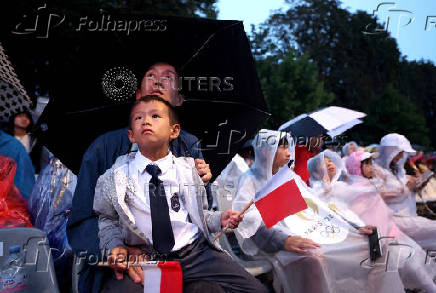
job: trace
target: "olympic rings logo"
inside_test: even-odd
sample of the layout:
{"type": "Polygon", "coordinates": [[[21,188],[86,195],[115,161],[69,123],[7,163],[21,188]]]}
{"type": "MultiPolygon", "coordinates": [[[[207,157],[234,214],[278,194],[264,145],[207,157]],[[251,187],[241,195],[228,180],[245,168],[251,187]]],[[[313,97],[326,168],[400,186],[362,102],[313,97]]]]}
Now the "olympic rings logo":
{"type": "Polygon", "coordinates": [[[335,225],[326,225],[324,231],[323,229],[320,233],[322,237],[329,238],[334,238],[335,236],[335,234],[339,234],[341,231],[340,227],[339,227],[335,225]]]}

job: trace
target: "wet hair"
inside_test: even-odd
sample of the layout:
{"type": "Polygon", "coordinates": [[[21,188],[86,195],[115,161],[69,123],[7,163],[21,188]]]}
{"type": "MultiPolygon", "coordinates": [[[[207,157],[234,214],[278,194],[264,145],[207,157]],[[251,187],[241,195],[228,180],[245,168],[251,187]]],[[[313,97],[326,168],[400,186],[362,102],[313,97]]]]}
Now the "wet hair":
{"type": "Polygon", "coordinates": [[[155,95],[148,95],[140,98],[134,102],[130,109],[129,120],[129,128],[131,131],[132,127],[132,117],[133,111],[136,107],[138,105],[143,102],[146,103],[153,101],[157,101],[162,103],[166,105],[168,109],[169,115],[170,125],[178,124],[179,120],[176,108],[172,105],[166,100],[159,96],[155,95]]]}

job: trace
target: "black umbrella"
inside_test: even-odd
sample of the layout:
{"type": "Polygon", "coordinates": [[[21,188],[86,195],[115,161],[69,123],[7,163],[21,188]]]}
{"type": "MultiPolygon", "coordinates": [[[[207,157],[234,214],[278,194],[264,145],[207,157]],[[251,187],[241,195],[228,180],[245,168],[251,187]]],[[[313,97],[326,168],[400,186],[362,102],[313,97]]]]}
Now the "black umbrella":
{"type": "MultiPolygon", "coordinates": [[[[202,142],[204,157],[211,163],[213,175],[218,175],[243,143],[253,135],[267,114],[266,107],[257,76],[247,37],[240,21],[222,21],[194,18],[124,15],[111,15],[111,20],[130,22],[143,20],[155,25],[128,33],[122,30],[112,31],[84,29],[84,25],[78,32],[78,26],[82,20],[74,19],[70,20],[71,25],[57,28],[47,41],[53,46],[43,45],[44,50],[49,50],[50,84],[50,101],[39,122],[41,126],[40,140],[74,173],[78,172],[83,154],[92,141],[99,135],[111,130],[127,126],[129,104],[134,98],[134,90],[148,67],[159,60],[174,65],[179,72],[182,83],[181,91],[185,96],[186,101],[183,106],[182,128],[196,135],[202,142]]],[[[102,19],[102,15],[88,15],[86,19],[97,21],[102,19]]],[[[38,50],[39,43],[34,42],[34,49],[38,50]]],[[[9,41],[16,41],[15,35],[9,41]]]]}
{"type": "Polygon", "coordinates": [[[326,134],[328,131],[314,119],[308,116],[307,116],[288,126],[287,126],[280,130],[287,132],[290,132],[292,136],[297,137],[314,137],[319,135],[326,134]]]}

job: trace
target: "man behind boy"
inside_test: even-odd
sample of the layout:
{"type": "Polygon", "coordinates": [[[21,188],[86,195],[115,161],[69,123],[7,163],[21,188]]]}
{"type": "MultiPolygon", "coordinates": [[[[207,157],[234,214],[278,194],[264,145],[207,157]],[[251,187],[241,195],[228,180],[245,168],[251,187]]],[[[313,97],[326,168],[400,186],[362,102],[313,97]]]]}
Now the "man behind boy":
{"type": "MultiPolygon", "coordinates": [[[[146,254],[159,260],[171,260],[178,261],[182,267],[185,292],[191,283],[202,281],[217,284],[227,292],[264,292],[263,285],[235,262],[214,243],[212,233],[217,233],[224,227],[236,228],[242,219],[238,212],[230,210],[223,212],[208,211],[204,184],[195,169],[195,164],[192,158],[181,157],[177,158],[169,151],[169,143],[179,135],[180,129],[174,109],[167,101],[157,96],[151,95],[139,99],[132,108],[128,133],[129,140],[138,145],[139,151],[119,157],[113,167],[98,179],[94,202],[94,209],[99,216],[100,249],[107,251],[117,259],[127,259],[128,252],[125,245],[141,248],[146,254]]],[[[115,273],[115,278],[107,280],[103,286],[103,292],[115,292],[121,289],[120,285],[131,292],[142,292],[143,288],[138,281],[123,277],[123,271],[127,269],[125,263],[109,262],[115,273]]]]}

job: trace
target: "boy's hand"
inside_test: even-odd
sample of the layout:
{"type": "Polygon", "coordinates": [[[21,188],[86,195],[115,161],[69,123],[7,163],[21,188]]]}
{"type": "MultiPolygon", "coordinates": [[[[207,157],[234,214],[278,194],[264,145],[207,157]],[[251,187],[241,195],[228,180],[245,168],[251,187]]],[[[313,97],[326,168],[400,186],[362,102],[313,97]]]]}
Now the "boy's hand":
{"type": "Polygon", "coordinates": [[[117,280],[122,280],[124,276],[124,272],[126,271],[130,278],[136,283],[140,283],[144,286],[144,273],[141,266],[129,266],[127,263],[127,254],[129,262],[136,263],[147,261],[146,257],[142,250],[134,247],[127,247],[127,249],[124,247],[115,247],[111,252],[108,258],[109,267],[113,269],[115,276],[117,280]]]}
{"type": "MultiPolygon", "coordinates": [[[[142,250],[135,247],[132,247],[128,246],[129,260],[129,262],[138,263],[147,261],[148,259],[147,257],[142,250]]],[[[130,278],[136,283],[140,283],[144,286],[144,273],[141,266],[129,266],[127,270],[127,272],[130,278]]]]}
{"type": "Polygon", "coordinates": [[[206,186],[212,177],[211,171],[209,167],[209,164],[205,164],[207,163],[202,159],[198,159],[198,158],[194,160],[195,162],[195,166],[201,178],[206,186]]]}
{"type": "Polygon", "coordinates": [[[315,249],[321,247],[320,245],[310,239],[299,237],[301,236],[290,236],[285,239],[284,249],[288,251],[297,253],[302,254],[308,254],[310,249],[315,249]]]}
{"type": "Polygon", "coordinates": [[[127,256],[128,252],[126,248],[118,246],[112,249],[108,258],[108,263],[110,268],[112,268],[115,274],[116,279],[118,280],[122,280],[124,271],[127,269],[127,256]]]}
{"type": "Polygon", "coordinates": [[[233,229],[237,228],[239,224],[242,221],[243,217],[243,213],[241,216],[238,211],[234,211],[230,209],[225,211],[221,214],[221,225],[223,228],[226,227],[233,229]]]}

